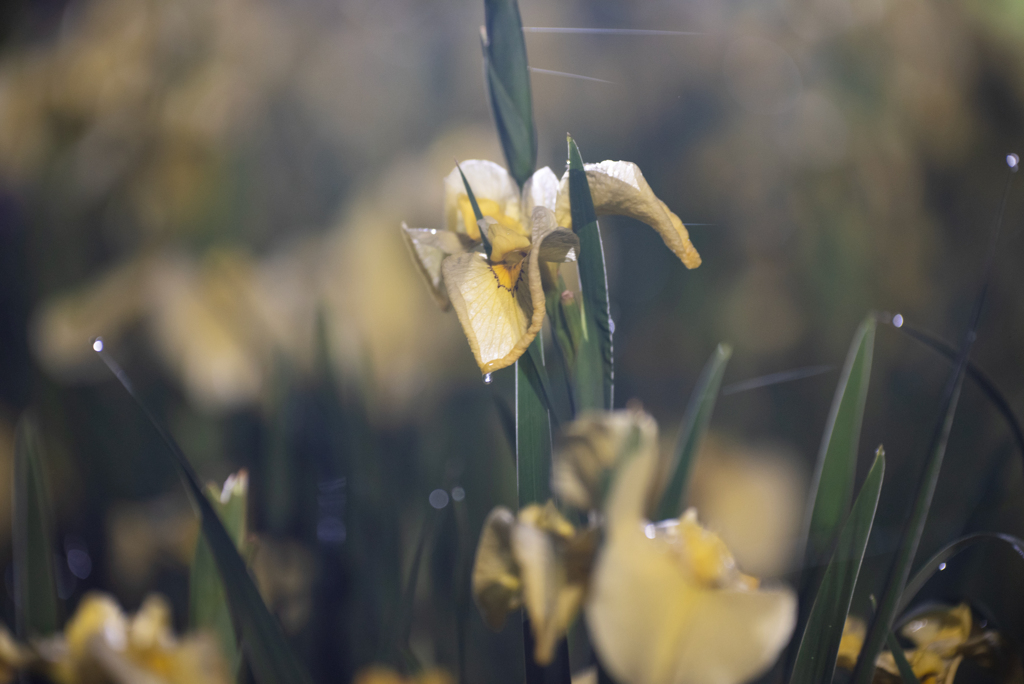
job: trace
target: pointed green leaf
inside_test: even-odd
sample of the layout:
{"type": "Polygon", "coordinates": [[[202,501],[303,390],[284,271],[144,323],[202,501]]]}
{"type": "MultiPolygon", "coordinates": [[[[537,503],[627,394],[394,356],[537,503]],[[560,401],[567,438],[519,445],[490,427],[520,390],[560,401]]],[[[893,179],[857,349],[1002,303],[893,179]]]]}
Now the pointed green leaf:
{"type": "Polygon", "coordinates": [[[897,613],[902,613],[930,578],[949,560],[956,555],[980,542],[989,541],[997,541],[1007,545],[1024,560],[1024,540],[1008,534],[989,532],[981,532],[964,536],[948,544],[924,563],[907,583],[902,595],[897,613]]]}
{"type": "MultiPolygon", "coordinates": [[[[237,671],[240,657],[237,638],[221,577],[208,542],[202,535],[198,540],[190,572],[190,602],[189,623],[192,628],[209,630],[217,635],[226,661],[232,672],[237,671]]],[[[243,545],[246,537],[247,483],[247,474],[244,470],[229,478],[222,491],[209,483],[206,494],[239,551],[243,553],[243,545]]]]}
{"type": "Polygon", "coordinates": [[[311,684],[311,679],[289,646],[279,624],[267,608],[232,539],[204,492],[196,473],[176,442],[137,395],[131,382],[124,371],[102,347],[98,353],[131,396],[164,441],[194,505],[200,514],[202,535],[206,539],[226,592],[234,623],[240,633],[244,653],[258,684],[311,684]]]}
{"type": "Polygon", "coordinates": [[[536,165],[537,139],[533,120],[529,68],[518,5],[516,0],[485,0],[485,24],[482,37],[485,66],[485,78],[495,121],[511,175],[521,187],[532,174],[536,165]]]}
{"type": "Polygon", "coordinates": [[[653,520],[662,520],[678,517],[683,509],[683,500],[690,472],[699,447],[709,425],[726,367],[733,351],[728,344],[719,344],[702,371],[690,399],[671,461],[663,472],[670,473],[653,520]]]}
{"type": "Polygon", "coordinates": [[[871,369],[875,329],[875,319],[869,316],[859,327],[852,342],[836,391],[823,436],[807,506],[810,516],[806,525],[807,543],[805,554],[805,567],[819,566],[824,563],[837,532],[849,509],[854,483],[858,446],[871,369]]]}
{"type": "MultiPolygon", "coordinates": [[[[516,443],[519,502],[520,507],[533,503],[545,503],[550,496],[551,443],[551,431],[549,413],[536,381],[531,382],[532,370],[528,374],[526,366],[533,366],[532,358],[521,358],[516,364],[515,392],[516,396],[516,443]]],[[[530,347],[538,346],[537,355],[543,357],[540,350],[541,340],[539,334],[530,347]]]]}
{"type": "Polygon", "coordinates": [[[884,452],[879,446],[875,461],[840,533],[835,550],[825,572],[813,604],[799,647],[790,684],[817,684],[831,681],[846,619],[872,527],[884,475],[884,452]]]}
{"type": "MultiPolygon", "coordinates": [[[[480,209],[474,193],[458,162],[457,167],[469,200],[473,210],[476,221],[479,222],[483,219],[483,215],[480,209]]],[[[489,259],[492,251],[489,239],[482,227],[478,230],[487,255],[489,259]]]]}
{"type": "Polygon", "coordinates": [[[60,605],[55,585],[52,510],[42,460],[40,439],[35,421],[26,414],[19,420],[16,431],[13,477],[13,540],[16,629],[20,638],[47,636],[59,630],[60,605]]]}
{"type": "Polygon", "coordinates": [[[576,379],[578,389],[577,400],[580,409],[612,410],[614,400],[614,387],[612,325],[610,316],[606,270],[602,243],[586,174],[578,148],[570,136],[568,140],[569,154],[569,188],[573,228],[580,240],[578,267],[582,293],[583,339],[577,358],[576,379]]]}

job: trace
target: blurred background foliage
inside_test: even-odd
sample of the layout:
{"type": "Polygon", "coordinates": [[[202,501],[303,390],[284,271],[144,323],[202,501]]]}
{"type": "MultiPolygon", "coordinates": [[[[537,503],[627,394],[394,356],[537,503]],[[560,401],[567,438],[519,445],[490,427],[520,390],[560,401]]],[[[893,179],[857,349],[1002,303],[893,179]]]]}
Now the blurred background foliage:
{"type": "MultiPolygon", "coordinates": [[[[398,224],[439,226],[442,178],[456,158],[501,159],[480,74],[480,2],[214,0],[10,0],[0,11],[0,564],[10,568],[9,494],[14,420],[30,406],[41,422],[57,509],[61,595],[71,608],[88,588],[110,588],[131,608],[152,588],[170,596],[179,624],[186,614],[188,569],[198,526],[155,434],[89,348],[101,334],[205,477],[219,481],[241,466],[252,472],[253,569],[265,596],[318,681],[345,681],[369,662],[392,659],[391,641],[403,622],[403,592],[420,538],[429,540],[411,614],[413,653],[455,672],[463,626],[468,681],[522,681],[521,632],[516,624],[493,636],[468,606],[467,567],[486,511],[515,501],[514,462],[491,387],[483,385],[455,317],[438,313],[399,239],[398,224]]],[[[813,0],[645,2],[521,2],[526,26],[670,30],[688,35],[526,34],[532,66],[586,77],[533,73],[540,162],[562,173],[569,130],[587,158],[635,160],[658,195],[688,224],[705,265],[688,273],[652,232],[627,219],[603,221],[615,331],[616,399],[640,399],[671,441],[700,367],[720,340],[735,349],[707,443],[694,474],[695,501],[750,573],[777,576],[789,572],[810,469],[849,338],[868,309],[891,311],[954,341],[965,324],[1006,173],[1005,154],[1024,149],[1024,9],[1017,1],[813,0]],[[730,394],[729,383],[808,365],[834,369],[806,379],[730,394]]],[[[890,465],[865,571],[878,575],[895,541],[936,420],[946,361],[885,325],[879,335],[862,445],[862,475],[877,444],[884,441],[890,465]]],[[[926,556],[959,534],[988,528],[1024,535],[1021,461],[1002,419],[968,382],[921,551],[926,556]]],[[[974,354],[1018,409],[1024,399],[1024,306],[1019,269],[1024,189],[1011,194],[993,289],[974,354]]],[[[977,551],[953,563],[926,591],[953,602],[969,590],[979,610],[1017,616],[1002,628],[1024,634],[1020,559],[977,551]]],[[[0,613],[12,615],[9,568],[0,613]]]]}

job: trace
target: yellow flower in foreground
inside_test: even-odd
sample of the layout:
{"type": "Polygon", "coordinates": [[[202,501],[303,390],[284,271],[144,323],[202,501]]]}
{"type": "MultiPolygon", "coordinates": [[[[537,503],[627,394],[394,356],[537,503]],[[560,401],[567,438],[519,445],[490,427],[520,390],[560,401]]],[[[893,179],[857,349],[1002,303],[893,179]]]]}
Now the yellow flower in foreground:
{"type": "MultiPolygon", "coordinates": [[[[454,307],[481,371],[487,373],[511,365],[520,357],[540,330],[545,313],[543,264],[575,260],[580,245],[574,233],[563,226],[571,225],[567,173],[560,182],[547,166],[535,172],[520,192],[505,168],[486,160],[468,160],[461,166],[484,217],[479,226],[458,169],[454,169],[445,179],[444,229],[411,228],[402,223],[403,233],[420,270],[441,307],[454,307]],[[492,244],[489,257],[483,250],[483,236],[492,244]]],[[[655,196],[634,163],[608,161],[586,167],[597,215],[618,214],[634,217],[653,226],[689,269],[701,262],[681,221],[655,196]]]]}
{"type": "Polygon", "coordinates": [[[63,636],[41,642],[37,647],[43,659],[43,669],[57,684],[81,684],[104,682],[147,684],[225,684],[230,680],[215,641],[206,635],[190,635],[180,640],[175,637],[171,629],[169,608],[165,600],[155,595],[148,596],[134,617],[127,617],[113,598],[103,594],[91,593],[84,596],[75,614],[68,622],[63,636]]]}
{"type": "Polygon", "coordinates": [[[577,531],[549,500],[546,506],[532,505],[523,508],[517,517],[504,507],[496,507],[486,519],[478,546],[472,578],[473,595],[486,624],[493,629],[500,630],[504,624],[507,614],[525,604],[535,641],[534,661],[544,666],[552,661],[555,647],[573,622],[583,602],[597,538],[596,529],[577,531]]]}
{"type": "Polygon", "coordinates": [[[390,668],[382,665],[372,665],[359,671],[353,680],[353,684],[455,684],[454,680],[448,672],[436,668],[426,670],[416,676],[404,677],[390,668]]]}
{"type": "Polygon", "coordinates": [[[653,525],[643,517],[657,463],[656,450],[641,450],[618,468],[606,507],[606,540],[596,559],[586,606],[586,619],[597,654],[611,675],[622,684],[737,684],[751,679],[771,665],[790,638],[796,617],[796,596],[787,587],[760,588],[758,580],[741,573],[727,547],[718,536],[700,526],[692,508],[678,520],[653,525]]]}

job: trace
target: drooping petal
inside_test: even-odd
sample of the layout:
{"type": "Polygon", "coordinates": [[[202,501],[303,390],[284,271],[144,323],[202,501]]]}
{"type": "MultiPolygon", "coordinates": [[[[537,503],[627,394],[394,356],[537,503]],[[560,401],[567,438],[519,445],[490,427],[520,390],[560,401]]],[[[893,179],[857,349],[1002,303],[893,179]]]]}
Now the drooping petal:
{"type": "Polygon", "coordinates": [[[501,630],[508,613],[520,607],[522,603],[521,593],[522,585],[518,568],[513,557],[512,546],[512,533],[516,524],[515,517],[507,508],[497,507],[491,511],[484,523],[477,549],[472,576],[472,591],[474,599],[487,625],[494,630],[501,630]]]}
{"type": "Polygon", "coordinates": [[[701,584],[673,546],[663,540],[647,538],[641,513],[655,466],[655,454],[639,455],[625,463],[616,475],[606,508],[608,537],[595,566],[586,611],[587,624],[601,661],[620,684],[741,684],[768,667],[789,639],[795,622],[796,598],[788,588],[754,589],[741,580],[726,588],[701,584]]]}
{"type": "Polygon", "coordinates": [[[442,270],[447,291],[474,355],[483,373],[489,373],[512,364],[520,357],[541,328],[545,310],[539,272],[534,279],[536,252],[531,250],[529,258],[511,265],[505,263],[493,264],[482,253],[474,252],[450,256],[443,261],[442,270]],[[532,296],[535,289],[539,292],[539,297],[532,296]]]}
{"type": "MultiPolygon", "coordinates": [[[[461,168],[477,200],[488,200],[497,202],[500,212],[519,221],[520,215],[520,195],[515,182],[504,168],[493,162],[486,160],[468,160],[460,163],[461,168]]],[[[467,226],[460,207],[459,197],[466,194],[464,183],[457,167],[444,179],[444,227],[449,231],[470,235],[478,234],[475,224],[467,226]]]]}
{"type": "MultiPolygon", "coordinates": [[[[700,256],[690,241],[687,230],[681,221],[654,193],[644,178],[639,168],[632,162],[606,160],[597,164],[586,164],[585,168],[594,205],[595,212],[598,216],[612,214],[628,216],[647,223],[659,233],[666,244],[688,268],[695,268],[701,264],[700,256]]],[[[556,213],[559,225],[571,227],[571,217],[568,187],[568,171],[561,180],[556,213]]]]}
{"type": "Polygon", "coordinates": [[[431,294],[442,310],[447,310],[450,304],[442,279],[441,265],[446,255],[463,252],[468,248],[464,237],[449,231],[420,228],[409,228],[404,221],[401,227],[404,240],[419,271],[426,281],[431,294]]]}

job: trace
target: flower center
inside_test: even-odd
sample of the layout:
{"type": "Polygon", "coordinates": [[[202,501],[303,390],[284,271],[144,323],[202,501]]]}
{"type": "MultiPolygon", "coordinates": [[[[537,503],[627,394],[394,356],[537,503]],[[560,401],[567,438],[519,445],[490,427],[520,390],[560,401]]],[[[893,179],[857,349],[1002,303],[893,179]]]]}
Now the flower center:
{"type": "Polygon", "coordinates": [[[526,260],[519,260],[513,264],[505,263],[491,263],[491,269],[498,282],[499,286],[509,291],[513,291],[519,279],[523,265],[526,260]]]}
{"type": "MultiPolygon", "coordinates": [[[[500,225],[510,229],[523,236],[529,237],[518,219],[507,215],[503,211],[497,201],[477,197],[477,204],[483,216],[492,218],[500,225]]],[[[467,194],[461,193],[458,198],[458,204],[468,236],[474,240],[481,240],[480,233],[472,206],[467,194]]]]}

